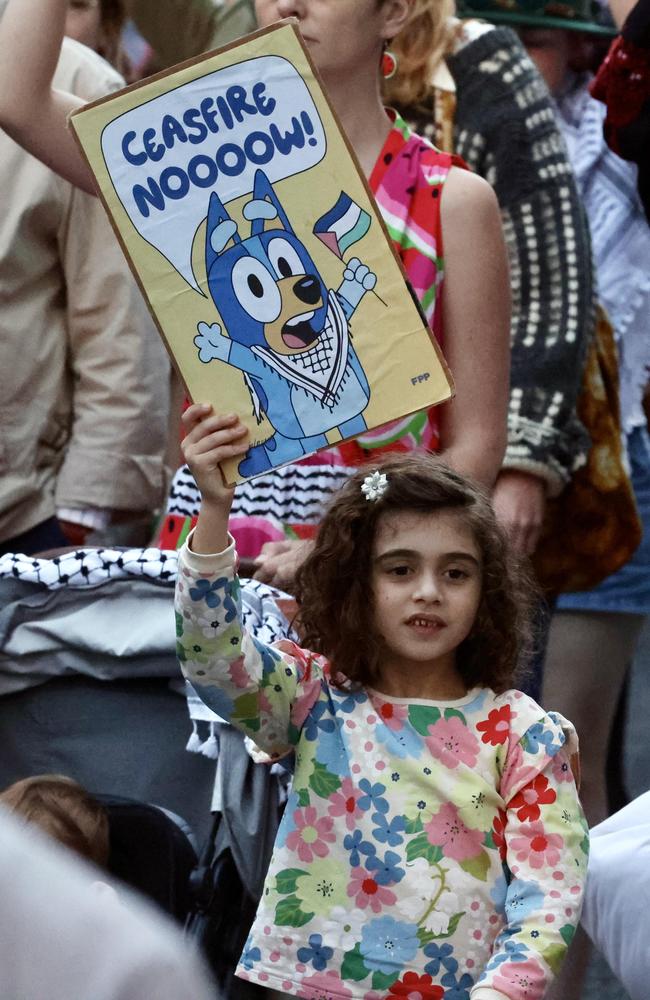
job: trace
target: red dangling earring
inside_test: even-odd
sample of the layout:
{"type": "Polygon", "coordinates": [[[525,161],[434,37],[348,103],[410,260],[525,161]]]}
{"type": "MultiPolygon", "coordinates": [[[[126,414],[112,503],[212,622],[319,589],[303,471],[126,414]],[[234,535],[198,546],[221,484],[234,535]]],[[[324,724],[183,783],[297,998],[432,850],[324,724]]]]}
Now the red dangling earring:
{"type": "Polygon", "coordinates": [[[382,55],[381,68],[382,77],[386,80],[390,79],[395,76],[398,66],[398,60],[396,55],[390,49],[385,48],[382,55]]]}

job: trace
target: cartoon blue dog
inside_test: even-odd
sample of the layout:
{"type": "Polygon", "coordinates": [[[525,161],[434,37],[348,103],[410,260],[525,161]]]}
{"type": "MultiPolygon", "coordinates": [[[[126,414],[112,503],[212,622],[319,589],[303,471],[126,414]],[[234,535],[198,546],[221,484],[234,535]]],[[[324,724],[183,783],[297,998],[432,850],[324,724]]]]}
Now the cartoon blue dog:
{"type": "Polygon", "coordinates": [[[307,249],[298,239],[265,173],[256,171],[252,200],[244,206],[243,215],[251,224],[250,237],[241,240],[236,226],[216,193],[211,194],[207,221],[206,262],[209,290],[229,335],[217,324],[199,323],[195,341],[201,362],[221,360],[244,372],[258,419],[262,410],[275,430],[272,437],[248,452],[239,467],[241,475],[249,477],[327,446],[325,432],[336,427],[344,438],[356,435],[368,429],[363,416],[370,394],[367,378],[351,344],[349,321],[366,292],[376,285],[376,276],[355,257],[345,266],[342,283],[336,291],[328,291],[307,249]],[[265,229],[266,222],[273,223],[273,228],[265,229]]]}

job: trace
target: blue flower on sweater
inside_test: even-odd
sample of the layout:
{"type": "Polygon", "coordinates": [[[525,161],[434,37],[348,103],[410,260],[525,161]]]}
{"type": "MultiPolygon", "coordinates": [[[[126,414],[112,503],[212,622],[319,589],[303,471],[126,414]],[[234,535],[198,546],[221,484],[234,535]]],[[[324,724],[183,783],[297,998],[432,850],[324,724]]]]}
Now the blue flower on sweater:
{"type": "Polygon", "coordinates": [[[350,777],[350,764],[340,732],[343,723],[343,719],[334,719],[334,730],[330,732],[326,731],[322,732],[316,747],[316,760],[325,766],[332,773],[342,777],[350,777]]]}
{"type": "MultiPolygon", "coordinates": [[[[225,613],[225,619],[226,625],[230,623],[238,616],[238,607],[237,603],[230,594],[230,592],[228,592],[223,600],[223,606],[225,613]]],[[[229,587],[227,591],[230,591],[229,587]]]]}
{"type": "MultiPolygon", "coordinates": [[[[490,968],[496,967],[506,962],[519,962],[526,961],[529,956],[529,950],[525,943],[514,940],[510,937],[504,942],[501,934],[495,943],[494,948],[495,953],[488,964],[490,968]]],[[[521,927],[515,926],[510,928],[504,933],[508,936],[516,934],[521,932],[521,927]]]]}
{"type": "Polygon", "coordinates": [[[376,854],[376,848],[372,843],[363,840],[363,834],[359,829],[355,829],[352,834],[347,834],[343,841],[343,845],[346,850],[350,851],[350,867],[360,867],[363,863],[360,855],[370,857],[376,854]]]}
{"type": "Polygon", "coordinates": [[[508,923],[513,924],[520,922],[536,911],[541,911],[544,904],[544,893],[537,882],[514,879],[508,888],[506,896],[505,911],[508,923]]]}
{"type": "Polygon", "coordinates": [[[403,966],[414,958],[420,945],[417,935],[417,925],[398,921],[387,915],[373,920],[363,926],[360,948],[366,966],[369,970],[399,975],[403,966]]]}
{"type": "Polygon", "coordinates": [[[424,972],[432,976],[437,976],[440,970],[441,966],[449,973],[455,973],[458,969],[458,962],[453,956],[453,946],[447,943],[441,945],[431,942],[423,948],[425,956],[432,960],[424,966],[424,972]]]}
{"type": "Polygon", "coordinates": [[[292,790],[288,797],[284,812],[276,835],[275,846],[279,848],[286,846],[286,840],[289,834],[297,829],[297,825],[294,818],[295,811],[299,809],[299,801],[296,792],[292,790]]]}
{"type": "Polygon", "coordinates": [[[484,704],[487,699],[488,695],[487,689],[479,689],[477,694],[471,701],[463,706],[463,712],[467,717],[477,712],[481,712],[484,704]]]}
{"type": "Polygon", "coordinates": [[[204,601],[212,609],[218,607],[221,602],[221,598],[217,591],[225,589],[228,582],[227,578],[219,578],[213,581],[207,579],[201,578],[195,581],[195,585],[189,589],[189,593],[192,601],[197,602],[204,601]]]}
{"type": "Polygon", "coordinates": [[[497,877],[490,891],[490,896],[498,913],[505,914],[505,904],[507,896],[508,887],[508,883],[504,874],[500,873],[497,877]]]}
{"type": "Polygon", "coordinates": [[[325,733],[333,733],[336,728],[334,720],[330,717],[323,718],[324,714],[328,711],[328,705],[323,701],[317,701],[314,705],[306,719],[303,728],[303,734],[308,741],[314,741],[318,739],[319,730],[325,733]]]}
{"type": "Polygon", "coordinates": [[[369,871],[373,872],[373,876],[377,884],[385,886],[395,884],[402,880],[405,875],[405,868],[399,867],[398,863],[401,859],[399,855],[391,851],[387,851],[383,859],[377,855],[369,857],[366,863],[366,867],[369,871]]]}
{"type": "Polygon", "coordinates": [[[357,806],[362,810],[366,811],[373,807],[379,812],[386,814],[389,810],[389,805],[387,800],[383,796],[386,790],[385,784],[377,783],[371,784],[368,779],[364,778],[359,781],[359,788],[364,794],[357,800],[357,806]]]}
{"type": "Polygon", "coordinates": [[[274,673],[279,664],[282,662],[280,655],[269,646],[258,640],[255,636],[251,636],[253,644],[261,659],[262,663],[262,671],[264,676],[274,673]]]}
{"type": "Polygon", "coordinates": [[[404,839],[401,834],[405,829],[405,820],[403,816],[395,816],[389,821],[386,815],[376,811],[372,816],[372,820],[376,825],[372,832],[375,839],[381,843],[385,843],[392,847],[402,843],[404,839]]]}
{"type": "Polygon", "coordinates": [[[342,700],[338,701],[338,710],[344,713],[348,714],[353,712],[356,706],[368,700],[366,693],[362,690],[349,693],[342,700]]]}
{"type": "Polygon", "coordinates": [[[536,754],[541,748],[545,750],[549,757],[553,757],[563,747],[564,740],[556,745],[554,742],[555,733],[551,730],[545,728],[543,723],[539,722],[531,726],[522,737],[521,742],[524,749],[531,753],[536,754]]]}
{"type": "Polygon", "coordinates": [[[254,963],[260,961],[261,957],[261,952],[259,947],[250,947],[248,941],[241,956],[240,962],[246,970],[252,970],[254,963]]]}
{"type": "Polygon", "coordinates": [[[300,962],[306,964],[312,964],[315,970],[322,971],[326,968],[328,961],[333,957],[333,949],[323,945],[321,934],[311,934],[308,943],[309,947],[302,947],[297,950],[297,957],[300,962]]]}
{"type": "Polygon", "coordinates": [[[475,982],[468,973],[463,974],[458,980],[454,973],[448,973],[440,979],[441,985],[445,987],[445,991],[443,1000],[469,1000],[470,992],[475,982]]]}
{"type": "Polygon", "coordinates": [[[392,730],[387,726],[378,726],[375,732],[377,740],[384,745],[391,756],[401,759],[410,758],[419,759],[424,749],[424,742],[417,732],[408,726],[404,726],[398,730],[392,730]]]}

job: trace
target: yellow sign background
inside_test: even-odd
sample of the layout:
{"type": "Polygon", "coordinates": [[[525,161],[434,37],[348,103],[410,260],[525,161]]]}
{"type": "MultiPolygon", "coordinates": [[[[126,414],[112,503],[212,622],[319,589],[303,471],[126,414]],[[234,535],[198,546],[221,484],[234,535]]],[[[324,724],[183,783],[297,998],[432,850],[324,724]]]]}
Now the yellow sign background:
{"type": "MultiPolygon", "coordinates": [[[[329,289],[338,288],[345,264],[312,233],[314,222],[334,206],[342,190],[372,217],[371,229],[344,256],[357,256],[377,275],[376,294],[366,293],[351,321],[352,343],[370,384],[371,394],[364,416],[369,429],[443,401],[451,396],[451,379],[423,317],[414,304],[370,191],[321,87],[295,25],[287,22],[248,37],[244,42],[194,60],[81,109],[72,116],[72,125],[96,179],[102,198],[154,318],[193,401],[210,401],[218,412],[238,412],[249,427],[253,443],[267,439],[273,431],[266,419],[258,425],[242,374],[223,361],[200,362],[194,341],[199,323],[222,322],[208,291],[204,259],[205,219],[197,230],[193,243],[192,264],[200,295],[156,248],[144,239],[131,221],[117,193],[103,155],[101,141],[104,129],[124,114],[203,76],[247,60],[275,54],[289,61],[304,80],[320,116],[327,140],[327,153],[317,165],[272,184],[297,236],[303,241],[329,289]],[[418,376],[426,372],[427,380],[417,381],[418,376]]],[[[240,213],[251,192],[226,204],[244,239],[249,226],[240,213]]],[[[234,465],[224,471],[232,481],[241,479],[234,465]]],[[[341,439],[335,429],[326,435],[332,444],[341,439]]],[[[210,193],[205,191],[206,213],[210,193]]]]}

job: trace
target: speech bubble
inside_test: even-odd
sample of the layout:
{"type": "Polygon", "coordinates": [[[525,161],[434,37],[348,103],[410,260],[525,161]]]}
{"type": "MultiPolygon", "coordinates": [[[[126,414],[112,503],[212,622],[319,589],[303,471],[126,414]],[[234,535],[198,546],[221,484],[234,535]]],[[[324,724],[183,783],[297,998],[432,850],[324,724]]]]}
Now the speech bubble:
{"type": "Polygon", "coordinates": [[[252,192],[255,172],[261,168],[272,183],[312,168],[324,157],[327,148],[324,128],[305,81],[291,63],[281,56],[262,56],[207,74],[153,99],[117,117],[104,128],[101,139],[103,157],[117,195],[138,233],[162,254],[193,288],[201,293],[191,266],[192,244],[198,227],[206,217],[211,191],[216,191],[224,204],[252,192]]]}

